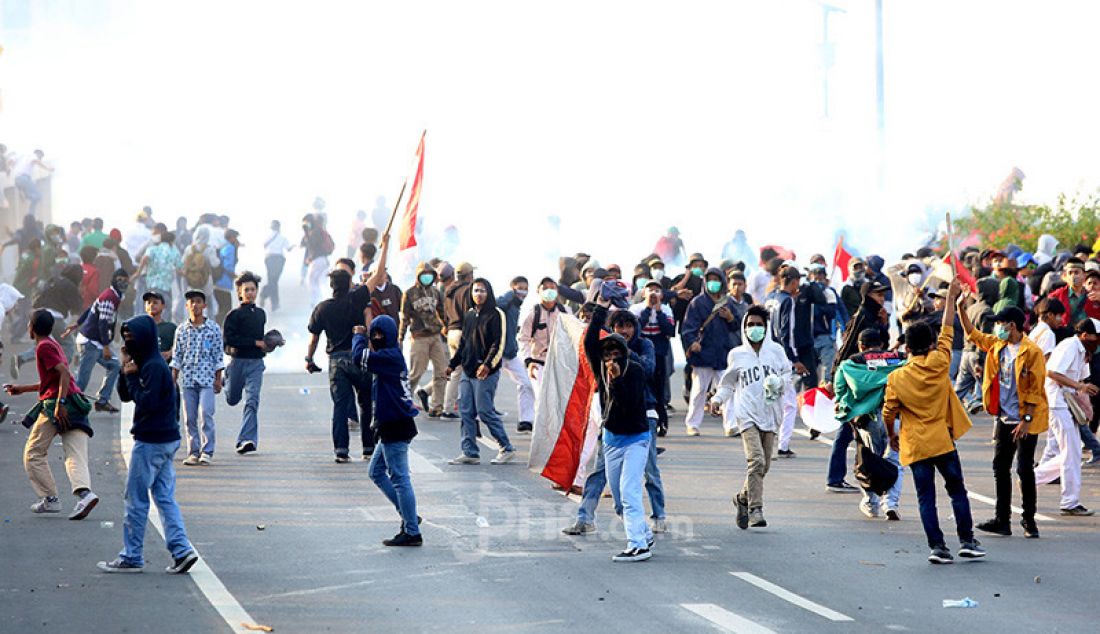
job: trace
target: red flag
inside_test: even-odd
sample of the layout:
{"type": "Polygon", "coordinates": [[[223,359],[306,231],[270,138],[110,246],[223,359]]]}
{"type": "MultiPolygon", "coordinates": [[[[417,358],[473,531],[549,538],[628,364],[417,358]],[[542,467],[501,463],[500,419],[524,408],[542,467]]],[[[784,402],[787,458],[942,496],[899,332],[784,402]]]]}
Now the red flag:
{"type": "Polygon", "coordinates": [[[422,183],[424,164],[424,150],[426,130],[420,140],[416,154],[417,168],[412,187],[401,221],[399,232],[399,249],[404,250],[417,245],[415,234],[417,215],[422,183]]]}
{"type": "Polygon", "coordinates": [[[843,248],[843,238],[838,240],[834,255],[833,264],[834,270],[839,269],[843,281],[847,281],[849,274],[849,264],[853,256],[843,248]]]}
{"type": "Polygon", "coordinates": [[[954,273],[961,282],[969,288],[972,293],[977,293],[977,282],[969,270],[963,266],[956,256],[949,254],[944,257],[944,261],[953,264],[954,273]]]}

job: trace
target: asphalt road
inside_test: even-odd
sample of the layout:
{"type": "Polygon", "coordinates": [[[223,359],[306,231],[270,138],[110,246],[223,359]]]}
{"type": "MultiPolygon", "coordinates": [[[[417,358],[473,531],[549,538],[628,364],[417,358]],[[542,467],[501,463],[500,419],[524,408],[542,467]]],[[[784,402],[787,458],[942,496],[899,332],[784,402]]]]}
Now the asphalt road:
{"type": "MultiPolygon", "coordinates": [[[[901,523],[866,519],[856,510],[859,497],[823,491],[829,446],[797,435],[792,445],[799,457],[775,462],[765,484],[767,529],[741,531],[734,527],[730,496],[744,478],[744,459],[739,440],[724,438],[719,421],[708,418],[700,438],[686,438],[677,426],[660,444],[668,449],[660,460],[672,533],[658,537],[654,558],[641,564],[613,564],[609,558],[625,545],[621,526],[604,499],[595,536],[565,537],[559,531],[573,520],[576,505],[522,465],[488,465],[492,450],[482,447],[482,466],[450,467],[445,462],[459,452],[457,423],[420,420],[413,476],[426,542],[420,549],[386,549],[380,541],[396,533],[400,519],[367,477],[366,462],[333,463],[328,422],[330,406],[325,375],[268,373],[262,397],[260,452],[242,458],[231,451],[241,412],[218,401],[219,450],[211,467],[179,467],[178,494],[189,535],[212,573],[177,578],[161,572],[169,559],[159,535],[149,528],[144,575],[101,575],[94,563],[113,557],[121,545],[123,467],[118,416],[96,415],[92,446],[94,487],[104,501],[83,523],[28,512],[34,497],[20,465],[25,430],[6,423],[0,429],[0,515],[0,631],[184,632],[241,631],[243,616],[281,632],[601,630],[777,632],[866,631],[1084,631],[1097,617],[1085,593],[1100,561],[1100,518],[1058,517],[1058,486],[1040,487],[1041,539],[982,538],[989,554],[983,561],[930,566],[910,481],[904,486],[901,523]],[[975,609],[943,609],[942,599],[978,600],[975,609]],[[210,591],[232,622],[211,606],[210,591]]],[[[960,446],[968,488],[977,495],[993,496],[988,419],[980,418],[960,446]]],[[[1100,505],[1100,470],[1085,470],[1082,500],[1088,506],[1100,505]]],[[[504,381],[497,398],[511,431],[516,421],[514,387],[504,381]]],[[[950,504],[941,489],[941,521],[953,547],[950,504]]],[[[50,459],[62,489],[66,485],[58,446],[50,459]]],[[[991,505],[973,501],[976,521],[991,515],[991,505]]],[[[530,436],[512,436],[525,463],[530,436]]],[[[30,406],[22,396],[13,411],[30,406]]]]}

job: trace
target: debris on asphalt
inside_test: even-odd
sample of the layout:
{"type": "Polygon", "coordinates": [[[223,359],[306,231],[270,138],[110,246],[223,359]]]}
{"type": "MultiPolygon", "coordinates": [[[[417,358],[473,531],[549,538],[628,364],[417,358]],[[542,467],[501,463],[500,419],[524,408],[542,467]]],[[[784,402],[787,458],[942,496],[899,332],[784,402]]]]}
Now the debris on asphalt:
{"type": "Polygon", "coordinates": [[[259,624],[242,622],[240,625],[244,628],[253,631],[273,632],[275,630],[270,626],[259,624]]]}
{"type": "Polygon", "coordinates": [[[998,598],[1002,595],[999,593],[994,593],[993,597],[998,598]]]}
{"type": "Polygon", "coordinates": [[[259,524],[255,526],[258,531],[263,531],[266,529],[266,525],[262,524],[259,524]]]}
{"type": "Polygon", "coordinates": [[[299,393],[304,396],[306,396],[310,394],[310,389],[306,387],[302,387],[301,389],[300,387],[299,393]]]}
{"type": "Polygon", "coordinates": [[[114,527],[114,522],[112,521],[101,521],[100,523],[100,527],[109,529],[114,527]]]}
{"type": "Polygon", "coordinates": [[[1040,576],[1036,576],[1033,581],[1037,584],[1041,583],[1041,578],[1040,576]]]}
{"type": "Polygon", "coordinates": [[[877,567],[884,567],[887,565],[883,563],[861,560],[859,562],[861,565],[877,567]]]}
{"type": "Polygon", "coordinates": [[[481,515],[476,518],[476,525],[480,528],[488,528],[490,525],[487,519],[481,515]]]}
{"type": "Polygon", "coordinates": [[[57,583],[57,588],[61,589],[70,587],[69,584],[65,583],[59,583],[58,585],[57,583]]]}
{"type": "Polygon", "coordinates": [[[957,600],[944,599],[942,602],[943,608],[974,608],[978,607],[978,602],[968,597],[963,598],[965,599],[957,600]]]}

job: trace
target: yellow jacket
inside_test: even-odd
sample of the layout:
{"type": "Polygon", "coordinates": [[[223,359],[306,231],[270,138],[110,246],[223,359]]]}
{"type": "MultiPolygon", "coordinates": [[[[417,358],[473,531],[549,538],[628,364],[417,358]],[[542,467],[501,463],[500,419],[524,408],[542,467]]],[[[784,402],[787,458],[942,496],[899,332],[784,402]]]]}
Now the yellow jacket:
{"type": "Polygon", "coordinates": [[[972,425],[963,406],[952,388],[949,374],[953,328],[949,325],[942,328],[935,349],[924,356],[911,357],[906,366],[896,370],[888,376],[883,411],[884,422],[889,426],[900,416],[900,461],[903,466],[955,451],[954,441],[962,437],[972,425]]]}
{"type": "MultiPolygon", "coordinates": [[[[1017,392],[1022,416],[1026,406],[1031,406],[1030,412],[1033,419],[1028,428],[1028,434],[1038,434],[1047,430],[1049,425],[1049,416],[1048,403],[1044,388],[1046,374],[1044,353],[1025,335],[1021,342],[1015,365],[1017,392]]],[[[994,336],[983,333],[975,329],[967,337],[978,347],[987,352],[983,376],[983,403],[987,412],[995,415],[999,410],[1000,385],[997,379],[1000,372],[1000,353],[1007,343],[994,336]]]]}

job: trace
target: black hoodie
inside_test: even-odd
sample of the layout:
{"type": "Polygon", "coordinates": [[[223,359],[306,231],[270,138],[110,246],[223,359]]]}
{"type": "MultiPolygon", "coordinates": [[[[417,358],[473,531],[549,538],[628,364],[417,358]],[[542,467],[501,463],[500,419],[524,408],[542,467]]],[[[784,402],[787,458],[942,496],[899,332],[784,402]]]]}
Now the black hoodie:
{"type": "Polygon", "coordinates": [[[123,402],[133,402],[135,406],[133,422],[130,432],[137,441],[159,444],[177,441],[181,439],[177,415],[177,394],[170,370],[160,354],[156,324],[147,314],[131,318],[122,324],[121,331],[124,337],[127,331],[132,335],[132,341],[126,343],[126,349],[138,367],[138,372],[131,374],[122,374],[118,386],[118,393],[123,402]]]}
{"type": "Polygon", "coordinates": [[[649,432],[647,413],[647,379],[643,367],[632,357],[626,339],[617,333],[601,337],[602,327],[607,315],[607,307],[597,306],[593,311],[592,320],[585,333],[584,348],[598,385],[605,429],[617,435],[632,435],[649,432]],[[606,380],[602,352],[607,347],[618,347],[622,353],[619,362],[621,372],[618,378],[610,382],[606,380]]]}
{"type": "Polygon", "coordinates": [[[483,278],[479,278],[467,287],[472,291],[473,284],[482,284],[488,291],[486,302],[479,307],[475,305],[466,312],[461,323],[461,338],[458,348],[449,365],[452,369],[461,366],[468,377],[474,378],[480,365],[488,365],[491,374],[499,371],[502,364],[506,338],[506,321],[503,311],[497,307],[491,284],[483,278]]]}

